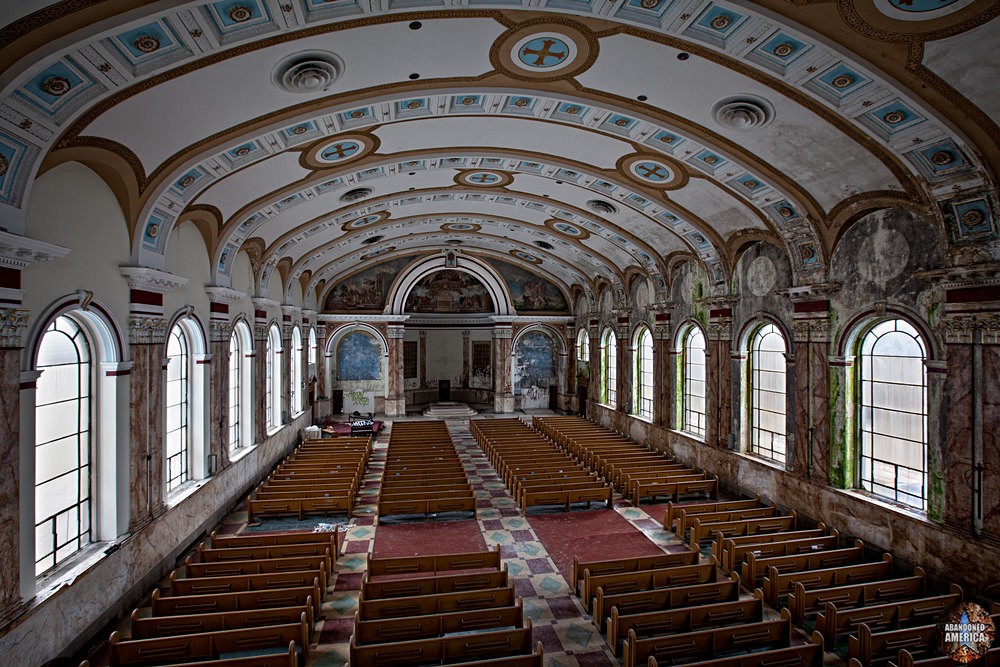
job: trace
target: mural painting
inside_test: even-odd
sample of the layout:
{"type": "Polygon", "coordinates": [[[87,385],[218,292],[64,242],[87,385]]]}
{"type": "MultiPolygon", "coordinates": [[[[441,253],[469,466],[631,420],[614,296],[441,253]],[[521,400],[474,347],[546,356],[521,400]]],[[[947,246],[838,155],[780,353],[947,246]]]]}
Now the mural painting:
{"type": "Polygon", "coordinates": [[[518,266],[497,260],[491,260],[491,264],[498,270],[507,285],[515,309],[519,312],[568,312],[568,304],[562,292],[552,283],[518,266]]]}
{"type": "Polygon", "coordinates": [[[513,367],[513,376],[514,394],[521,394],[521,409],[548,408],[548,386],[556,383],[555,370],[553,360],[554,347],[552,338],[542,332],[529,332],[519,339],[516,349],[516,362],[513,367]]]}
{"type": "Polygon", "coordinates": [[[385,307],[389,291],[395,278],[409,262],[413,260],[414,255],[390,260],[359,272],[336,284],[328,294],[324,307],[325,312],[364,311],[381,312],[385,307]]]}
{"type": "Polygon", "coordinates": [[[343,381],[374,380],[380,379],[381,356],[379,347],[370,335],[356,331],[346,334],[338,347],[337,358],[337,364],[338,380],[343,381]]]}
{"type": "Polygon", "coordinates": [[[495,312],[493,301],[486,289],[473,275],[455,270],[442,270],[423,277],[412,289],[407,297],[404,311],[416,313],[490,313],[495,312]]]}

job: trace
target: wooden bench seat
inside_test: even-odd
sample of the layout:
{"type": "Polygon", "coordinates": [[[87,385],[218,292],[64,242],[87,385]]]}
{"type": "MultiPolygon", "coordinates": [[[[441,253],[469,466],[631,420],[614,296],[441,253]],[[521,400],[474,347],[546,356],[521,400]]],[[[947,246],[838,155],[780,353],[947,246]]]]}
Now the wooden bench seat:
{"type": "Polygon", "coordinates": [[[451,496],[446,494],[437,494],[430,497],[424,496],[410,499],[388,498],[378,500],[377,509],[379,516],[406,515],[420,515],[429,516],[435,514],[450,512],[476,512],[476,499],[473,492],[469,492],[462,495],[451,496]]]}
{"type": "Polygon", "coordinates": [[[654,500],[659,497],[668,497],[676,502],[681,496],[693,494],[704,494],[711,498],[718,498],[718,476],[712,475],[700,479],[665,482],[634,483],[629,493],[634,504],[638,506],[643,498],[649,498],[654,500]]]}
{"type": "Polygon", "coordinates": [[[701,521],[696,515],[693,520],[689,532],[688,541],[694,549],[699,547],[701,541],[713,538],[716,534],[720,533],[727,537],[763,533],[789,531],[794,530],[796,526],[796,514],[793,510],[788,516],[779,516],[719,521],[701,521]]]}
{"type": "Polygon", "coordinates": [[[741,570],[743,578],[749,586],[757,587],[763,579],[765,573],[770,572],[769,568],[775,568],[780,572],[802,571],[824,569],[862,562],[864,558],[864,550],[863,543],[859,540],[855,540],[853,546],[845,548],[801,554],[764,557],[759,558],[752,552],[748,553],[745,561],[741,570]]]}
{"type": "MultiPolygon", "coordinates": [[[[276,648],[274,653],[260,654],[244,657],[179,663],[174,665],[167,665],[163,667],[298,667],[298,648],[295,642],[291,641],[285,651],[280,651],[276,648]]],[[[82,661],[78,667],[90,667],[89,661],[82,661]]]]}
{"type": "Polygon", "coordinates": [[[825,603],[823,611],[816,615],[816,629],[824,635],[828,651],[832,650],[838,637],[842,634],[852,631],[862,623],[867,623],[871,628],[892,629],[934,622],[952,605],[962,600],[962,589],[953,583],[949,594],[887,603],[856,608],[841,609],[831,602],[825,603]]]}
{"type": "Polygon", "coordinates": [[[800,530],[726,537],[721,540],[716,539],[713,543],[713,553],[717,558],[721,567],[727,571],[731,571],[741,565],[749,551],[754,551],[756,547],[779,542],[791,541],[827,537],[839,537],[839,532],[835,530],[827,532],[825,524],[821,523],[816,529],[808,529],[800,530]]]}
{"type": "Polygon", "coordinates": [[[740,593],[740,577],[733,573],[730,579],[701,584],[662,589],[646,590],[627,593],[607,594],[599,587],[591,604],[593,621],[602,632],[611,608],[618,608],[620,615],[628,614],[737,600],[740,593]]]}
{"type": "Polygon", "coordinates": [[[327,532],[303,532],[268,534],[267,533],[259,534],[246,533],[233,535],[222,535],[214,531],[210,535],[210,543],[213,548],[219,548],[249,546],[268,546],[317,542],[322,542],[330,544],[333,553],[339,553],[338,543],[339,535],[338,531],[327,532]]]}
{"type": "Polygon", "coordinates": [[[371,581],[364,581],[362,585],[362,594],[367,599],[406,597],[473,590],[478,589],[503,587],[507,585],[508,574],[506,568],[499,571],[440,575],[428,577],[419,577],[371,581]]]}
{"type": "Polygon", "coordinates": [[[135,640],[121,641],[117,632],[112,633],[109,644],[112,667],[127,667],[133,665],[162,665],[174,662],[189,662],[197,660],[214,660],[222,658],[248,657],[266,649],[276,649],[281,652],[293,641],[301,652],[301,664],[305,665],[308,658],[309,634],[307,615],[303,612],[298,623],[180,635],[135,640]]]}
{"type": "Polygon", "coordinates": [[[328,572],[332,572],[332,559],[328,553],[323,555],[251,560],[243,561],[225,561],[202,563],[193,561],[193,557],[189,556],[185,559],[184,568],[185,578],[227,576],[245,574],[262,574],[272,572],[282,572],[306,570],[317,570],[325,564],[328,572]]]}
{"type": "Polygon", "coordinates": [[[675,525],[675,531],[681,539],[685,538],[695,519],[699,520],[703,524],[711,522],[719,522],[759,518],[773,517],[777,515],[778,508],[774,506],[757,506],[751,508],[705,512],[690,515],[682,508],[678,513],[675,525]]]}
{"type": "Polygon", "coordinates": [[[764,599],[769,604],[776,607],[782,603],[785,596],[793,590],[795,583],[801,583],[805,589],[822,588],[891,578],[893,574],[893,560],[891,554],[883,554],[881,561],[807,570],[795,570],[782,572],[775,568],[769,568],[767,576],[763,580],[764,599]]]}
{"type": "Polygon", "coordinates": [[[519,628],[523,626],[523,607],[519,598],[515,605],[510,606],[425,615],[405,616],[372,620],[361,620],[355,614],[354,633],[354,641],[359,645],[364,645],[439,637],[457,633],[510,627],[519,628]]]}
{"type": "Polygon", "coordinates": [[[820,611],[828,601],[835,603],[839,609],[868,606],[883,602],[922,597],[925,593],[926,587],[925,572],[918,566],[912,576],[826,588],[807,589],[800,583],[796,583],[793,592],[789,594],[787,604],[792,616],[793,622],[800,625],[804,624],[807,615],[820,611]]]}
{"type": "Polygon", "coordinates": [[[606,622],[607,641],[616,655],[621,655],[621,646],[630,631],[639,639],[676,632],[687,632],[705,628],[752,623],[763,620],[763,600],[758,588],[753,598],[741,600],[667,610],[650,611],[624,615],[620,614],[617,607],[612,607],[610,617],[606,622]]]}
{"type": "MultiPolygon", "coordinates": [[[[918,659],[905,649],[901,649],[895,661],[888,661],[887,667],[955,667],[956,661],[947,656],[941,656],[929,658],[918,659]]],[[[996,667],[1000,662],[1000,646],[995,646],[988,651],[987,654],[974,663],[975,667],[996,667]]]]}
{"type": "Polygon", "coordinates": [[[602,501],[607,509],[611,509],[613,505],[614,489],[610,485],[594,486],[588,483],[587,487],[557,490],[541,490],[535,491],[523,490],[517,499],[520,507],[525,512],[529,507],[561,505],[567,512],[574,503],[587,503],[589,508],[590,503],[602,501]]]}
{"type": "Polygon", "coordinates": [[[153,591],[150,604],[152,616],[165,616],[208,613],[281,607],[300,606],[312,601],[314,616],[318,616],[323,593],[318,576],[307,586],[229,593],[180,596],[163,596],[159,589],[153,591]]]}
{"type": "MultiPolygon", "coordinates": [[[[849,636],[848,645],[849,667],[870,667],[883,664],[898,658],[901,651],[906,650],[912,659],[916,658],[922,660],[936,657],[939,649],[939,623],[933,623],[900,629],[874,630],[866,623],[862,623],[857,626],[857,632],[849,636]]],[[[1000,605],[994,603],[991,607],[991,616],[995,628],[1000,626],[1000,605]]]]}
{"type": "Polygon", "coordinates": [[[303,497],[284,499],[262,499],[248,498],[247,505],[248,522],[252,523],[261,516],[293,516],[302,521],[308,515],[322,515],[327,516],[334,515],[349,514],[353,507],[354,495],[320,497],[313,498],[303,497]]]}
{"type": "Polygon", "coordinates": [[[419,574],[428,574],[464,570],[479,570],[486,569],[499,571],[501,567],[501,558],[499,544],[493,548],[479,552],[461,552],[447,554],[378,558],[367,555],[366,577],[369,581],[379,577],[419,574]]]}
{"type": "MultiPolygon", "coordinates": [[[[820,633],[813,631],[811,643],[801,645],[762,651],[758,651],[704,661],[685,663],[685,667],[822,667],[824,658],[823,639],[820,633]]],[[[659,665],[655,657],[649,656],[646,667],[658,667],[659,665]]],[[[935,667],[947,667],[943,665],[935,667]]]]}
{"type": "Polygon", "coordinates": [[[639,663],[646,663],[648,657],[666,656],[675,664],[715,658],[727,653],[745,653],[751,650],[788,648],[791,638],[791,623],[783,609],[781,619],[681,633],[655,636],[639,639],[633,630],[629,631],[623,647],[623,667],[635,667],[639,663]]]}
{"type": "Polygon", "coordinates": [[[571,578],[571,584],[575,592],[582,598],[588,601],[591,597],[591,592],[585,591],[582,586],[585,571],[589,571],[591,577],[601,575],[678,566],[683,565],[696,565],[699,560],[699,552],[695,551],[674,553],[667,553],[650,556],[645,556],[596,561],[580,561],[578,557],[574,556],[571,578]]]}
{"type": "Polygon", "coordinates": [[[350,663],[352,667],[413,667],[453,663],[461,661],[481,660],[530,655],[534,647],[531,635],[531,623],[529,618],[523,628],[455,635],[437,638],[368,645],[359,645],[352,639],[350,646],[350,663]]]}
{"type": "Polygon", "coordinates": [[[359,600],[358,617],[361,621],[409,616],[439,614],[476,610],[497,607],[505,607],[514,605],[517,597],[512,583],[503,587],[418,596],[388,598],[372,600],[365,599],[363,594],[359,600]]]}
{"type": "Polygon", "coordinates": [[[664,530],[673,530],[682,510],[690,517],[699,514],[712,512],[753,508],[761,505],[760,497],[756,496],[751,499],[732,500],[709,502],[668,502],[664,513],[663,526],[664,530]]]}
{"type": "MultiPolygon", "coordinates": [[[[592,575],[585,570],[583,589],[596,595],[599,588],[606,595],[680,586],[699,583],[709,583],[715,581],[717,576],[717,567],[713,558],[709,563],[676,566],[653,569],[597,575],[592,575]]],[[[584,606],[589,610],[589,604],[584,606]]]]}
{"type": "Polygon", "coordinates": [[[287,572],[188,578],[178,578],[176,571],[171,573],[169,580],[170,596],[180,596],[257,591],[284,588],[298,588],[310,585],[314,579],[318,579],[321,590],[326,591],[328,573],[325,565],[317,570],[310,570],[287,572]]]}
{"type": "Polygon", "coordinates": [[[302,613],[306,612],[310,638],[314,633],[314,612],[311,598],[307,604],[295,606],[232,611],[201,614],[143,617],[139,609],[133,611],[131,617],[131,639],[142,639],[185,634],[196,634],[215,631],[294,623],[298,622],[302,613]]]}
{"type": "Polygon", "coordinates": [[[235,547],[207,547],[203,541],[199,546],[196,555],[196,562],[213,562],[255,560],[303,556],[330,555],[330,545],[324,542],[282,544],[274,545],[235,547]]]}

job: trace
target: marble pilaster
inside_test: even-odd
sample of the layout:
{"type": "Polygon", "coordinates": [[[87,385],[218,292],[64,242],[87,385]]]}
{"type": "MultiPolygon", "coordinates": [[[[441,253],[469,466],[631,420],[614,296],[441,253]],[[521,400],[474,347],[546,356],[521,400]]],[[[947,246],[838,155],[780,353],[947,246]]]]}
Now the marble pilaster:
{"type": "Polygon", "coordinates": [[[317,328],[317,342],[318,348],[316,356],[316,394],[317,398],[328,396],[328,391],[326,373],[326,358],[325,353],[326,327],[320,324],[317,328]]]}
{"type": "Polygon", "coordinates": [[[494,326],[493,335],[493,350],[494,354],[493,367],[495,412],[500,413],[509,413],[514,411],[514,399],[512,388],[511,364],[512,360],[512,326],[508,323],[498,323],[494,326]]]}
{"type": "Polygon", "coordinates": [[[470,357],[470,340],[471,332],[468,330],[463,330],[462,333],[463,344],[462,357],[463,358],[461,386],[467,389],[470,385],[470,366],[471,362],[470,357]]]}
{"type": "Polygon", "coordinates": [[[219,341],[213,335],[210,345],[211,360],[210,365],[210,403],[209,440],[206,447],[208,456],[216,455],[217,469],[225,468],[229,463],[229,380],[230,346],[229,337],[219,341]]]}
{"type": "Polygon", "coordinates": [[[165,422],[164,404],[166,372],[164,335],[166,324],[160,321],[158,332],[152,334],[148,342],[138,343],[134,339],[130,346],[133,364],[129,377],[131,414],[130,423],[130,528],[133,532],[149,522],[164,510],[164,434],[165,422]]]}
{"type": "Polygon", "coordinates": [[[385,413],[387,417],[396,417],[405,416],[406,412],[405,389],[403,354],[405,330],[404,326],[389,324],[388,329],[388,395],[385,406],[385,413]]]}
{"type": "Polygon", "coordinates": [[[418,387],[426,387],[426,356],[427,332],[422,329],[419,333],[418,372],[418,387]]]}
{"type": "Polygon", "coordinates": [[[267,440],[266,392],[265,390],[267,363],[266,357],[267,337],[267,331],[266,320],[262,321],[258,316],[254,329],[253,349],[254,359],[254,371],[255,385],[259,390],[254,390],[254,403],[253,407],[254,421],[254,441],[261,444],[267,440]]]}
{"type": "Polygon", "coordinates": [[[996,538],[1000,536],[1000,390],[1000,344],[991,344],[982,346],[982,386],[993,389],[982,392],[981,422],[983,462],[983,532],[996,538]]]}
{"type": "Polygon", "coordinates": [[[20,444],[20,362],[21,358],[20,335],[16,341],[10,340],[5,342],[18,342],[17,347],[0,347],[0,562],[4,563],[0,570],[0,617],[7,610],[19,603],[21,599],[20,562],[20,518],[19,514],[21,477],[19,452],[20,444]]]}

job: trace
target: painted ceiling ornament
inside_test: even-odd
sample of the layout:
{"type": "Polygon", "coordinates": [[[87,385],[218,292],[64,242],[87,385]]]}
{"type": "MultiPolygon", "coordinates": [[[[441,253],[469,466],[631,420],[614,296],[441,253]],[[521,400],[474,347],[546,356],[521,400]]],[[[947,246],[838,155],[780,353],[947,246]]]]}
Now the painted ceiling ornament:
{"type": "Polygon", "coordinates": [[[159,233],[159,225],[154,223],[148,226],[146,232],[147,236],[151,238],[156,238],[159,233]]]}
{"type": "Polygon", "coordinates": [[[0,177],[4,176],[7,172],[9,168],[9,161],[6,156],[0,154],[0,177]]]}
{"type": "Polygon", "coordinates": [[[723,31],[731,25],[732,21],[731,17],[726,14],[720,14],[713,18],[710,23],[711,27],[716,30],[723,31]]]}
{"type": "Polygon", "coordinates": [[[357,160],[377,149],[379,142],[377,138],[370,135],[358,133],[348,133],[325,138],[311,145],[300,160],[303,167],[314,169],[327,168],[331,166],[357,160]]]}
{"type": "Polygon", "coordinates": [[[47,93],[53,96],[59,97],[67,93],[71,89],[72,85],[67,78],[60,76],[52,76],[45,80],[42,85],[42,89],[47,93]]]}
{"type": "Polygon", "coordinates": [[[975,29],[1000,15],[1000,8],[995,3],[978,0],[836,0],[837,9],[845,23],[855,31],[871,39],[890,42],[932,41],[949,37],[975,29]]]}
{"type": "Polygon", "coordinates": [[[792,54],[796,49],[794,45],[788,42],[784,42],[774,47],[773,52],[776,56],[783,58],[788,56],[792,54]]]}
{"type": "Polygon", "coordinates": [[[147,35],[143,34],[138,36],[134,41],[134,45],[138,51],[148,54],[154,52],[160,48],[160,41],[155,37],[151,35],[147,35]]]}
{"type": "Polygon", "coordinates": [[[841,89],[845,89],[849,87],[856,82],[853,76],[846,74],[842,74],[832,79],[831,84],[836,88],[841,89]]]}
{"type": "Polygon", "coordinates": [[[242,146],[235,151],[235,155],[238,157],[244,157],[251,152],[251,148],[248,146],[242,146]]]}
{"type": "Polygon", "coordinates": [[[980,209],[969,209],[962,214],[962,219],[963,223],[970,227],[974,227],[980,225],[984,221],[985,217],[983,213],[980,209]]]}
{"type": "Polygon", "coordinates": [[[293,128],[292,133],[298,135],[305,134],[308,130],[307,126],[303,125],[300,125],[293,128]]]}
{"type": "Polygon", "coordinates": [[[886,113],[883,117],[884,121],[889,124],[897,124],[905,120],[906,116],[903,112],[896,110],[886,113]]]}
{"type": "Polygon", "coordinates": [[[661,155],[632,154],[626,156],[619,160],[617,166],[618,170],[634,182],[647,186],[651,186],[663,190],[672,190],[682,187],[687,184],[688,179],[686,170],[680,163],[661,155]]]}
{"type": "Polygon", "coordinates": [[[519,80],[552,80],[574,76],[590,67],[596,58],[599,46],[596,37],[591,30],[582,24],[570,19],[553,20],[545,18],[526,22],[507,31],[494,42],[490,54],[491,61],[497,69],[519,80]]]}
{"type": "Polygon", "coordinates": [[[228,11],[228,15],[231,20],[237,23],[242,23],[247,21],[252,18],[253,14],[251,9],[247,5],[241,4],[235,4],[228,11]]]}
{"type": "Polygon", "coordinates": [[[187,188],[194,184],[195,180],[195,176],[187,175],[178,184],[183,188],[187,188]]]}
{"type": "Polygon", "coordinates": [[[475,170],[463,171],[456,175],[455,182],[461,185],[476,187],[480,188],[485,187],[493,188],[506,186],[513,182],[513,178],[509,173],[498,171],[477,169],[475,170]]]}
{"type": "Polygon", "coordinates": [[[938,166],[945,166],[954,162],[956,157],[949,151],[942,150],[936,152],[931,155],[931,161],[938,166]]]}

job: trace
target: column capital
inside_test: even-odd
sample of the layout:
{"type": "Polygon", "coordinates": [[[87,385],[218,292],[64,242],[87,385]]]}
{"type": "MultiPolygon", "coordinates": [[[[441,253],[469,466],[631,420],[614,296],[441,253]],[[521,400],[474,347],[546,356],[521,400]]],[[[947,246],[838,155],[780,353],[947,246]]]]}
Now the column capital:
{"type": "Polygon", "coordinates": [[[26,333],[30,310],[19,308],[9,308],[7,309],[0,309],[0,348],[22,348],[24,345],[24,337],[26,333]]]}
{"type": "Polygon", "coordinates": [[[130,315],[129,320],[129,341],[131,345],[142,345],[161,344],[165,342],[166,334],[166,322],[164,318],[150,315],[130,315]]]}
{"type": "Polygon", "coordinates": [[[293,319],[297,319],[301,317],[302,313],[302,309],[300,307],[289,304],[281,304],[280,308],[283,316],[288,316],[293,319]]]}
{"type": "Polygon", "coordinates": [[[278,308],[280,304],[273,299],[267,297],[255,296],[251,298],[255,310],[265,310],[276,308],[278,308]]]}
{"type": "Polygon", "coordinates": [[[387,327],[387,337],[390,339],[403,339],[405,336],[405,326],[401,324],[394,324],[390,323],[387,327]]]}
{"type": "Polygon", "coordinates": [[[228,287],[214,285],[206,286],[205,290],[209,297],[211,303],[216,303],[230,305],[238,302],[243,299],[246,295],[245,293],[228,287]]]}
{"type": "Polygon", "coordinates": [[[209,323],[209,333],[210,341],[219,343],[228,342],[232,334],[233,328],[232,323],[227,320],[218,320],[212,319],[209,323]]]}
{"type": "Polygon", "coordinates": [[[188,278],[151,268],[138,266],[122,266],[118,268],[125,279],[130,289],[159,294],[163,294],[171,290],[185,285],[189,282],[188,278]]]}
{"type": "Polygon", "coordinates": [[[974,341],[977,331],[980,335],[979,342],[989,345],[1000,345],[1000,312],[984,312],[958,313],[948,312],[940,319],[940,326],[945,342],[949,344],[970,344],[974,341]]]}

